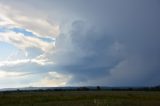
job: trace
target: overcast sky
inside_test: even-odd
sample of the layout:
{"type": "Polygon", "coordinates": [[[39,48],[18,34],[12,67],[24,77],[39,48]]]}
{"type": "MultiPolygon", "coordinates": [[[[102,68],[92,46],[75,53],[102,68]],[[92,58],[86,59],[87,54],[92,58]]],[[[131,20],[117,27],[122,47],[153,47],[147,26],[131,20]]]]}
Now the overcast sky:
{"type": "Polygon", "coordinates": [[[160,84],[160,0],[0,0],[0,88],[16,87],[43,86],[122,86],[152,86],[160,84]]]}

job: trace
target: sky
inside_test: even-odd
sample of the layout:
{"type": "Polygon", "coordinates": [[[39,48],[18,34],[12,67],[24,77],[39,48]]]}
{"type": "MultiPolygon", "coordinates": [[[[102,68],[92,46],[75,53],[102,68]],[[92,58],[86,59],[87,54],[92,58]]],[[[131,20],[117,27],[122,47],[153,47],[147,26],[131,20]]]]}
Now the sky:
{"type": "Polygon", "coordinates": [[[0,88],[31,87],[41,87],[74,86],[155,86],[160,84],[160,0],[0,0],[0,88]]]}

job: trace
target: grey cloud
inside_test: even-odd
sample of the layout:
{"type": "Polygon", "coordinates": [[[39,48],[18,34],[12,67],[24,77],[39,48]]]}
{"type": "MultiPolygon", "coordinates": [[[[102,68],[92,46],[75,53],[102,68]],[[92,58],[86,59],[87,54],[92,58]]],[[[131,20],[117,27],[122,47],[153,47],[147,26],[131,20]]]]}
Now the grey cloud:
{"type": "Polygon", "coordinates": [[[124,85],[125,86],[129,85],[132,86],[155,85],[160,83],[158,76],[160,73],[160,66],[159,68],[160,56],[159,57],[160,50],[159,45],[160,39],[159,34],[160,22],[159,7],[160,3],[156,0],[150,1],[149,0],[145,1],[141,0],[142,1],[118,1],[118,3],[114,1],[107,1],[99,2],[100,8],[94,8],[96,4],[93,3],[91,6],[86,6],[82,9],[81,7],[83,3],[78,6],[78,11],[77,9],[73,10],[82,15],[85,15],[85,18],[88,19],[86,23],[92,25],[97,26],[92,28],[86,28],[85,22],[81,22],[77,21],[72,24],[72,29],[70,33],[72,45],[74,45],[74,51],[69,53],[65,51],[65,54],[61,53],[57,56],[63,58],[63,63],[64,65],[66,61],[66,66],[59,63],[61,68],[62,66],[65,72],[66,71],[73,75],[74,77],[70,84],[77,83],[77,84],[81,83],[85,85],[94,84],[109,85],[120,86],[124,85]],[[113,53],[110,50],[116,42],[123,47],[118,50],[116,54],[113,57],[113,53]],[[75,60],[71,65],[67,62],[75,60]]]}
{"type": "MultiPolygon", "coordinates": [[[[110,70],[113,68],[123,60],[123,56],[121,57],[116,56],[112,54],[111,49],[115,43],[116,42],[110,35],[109,37],[105,31],[97,30],[97,28],[89,27],[88,26],[84,21],[74,21],[72,24],[72,29],[69,34],[72,46],[67,52],[67,50],[64,52],[57,52],[58,56],[54,57],[54,54],[53,57],[59,66],[57,67],[61,67],[61,70],[72,75],[73,75],[73,79],[71,80],[70,84],[82,83],[86,85],[88,84],[89,85],[91,83],[86,83],[86,81],[98,79],[102,77],[106,77],[110,74],[110,70]],[[74,49],[70,51],[71,48],[74,49]]],[[[65,44],[66,45],[63,41],[64,45],[61,45],[61,48],[65,48],[65,44]]],[[[60,44],[59,43],[61,40],[59,39],[56,43],[60,44]]],[[[117,51],[115,50],[115,52],[119,52],[117,51]]],[[[59,37],[62,39],[64,38],[59,37]]]]}
{"type": "MultiPolygon", "coordinates": [[[[56,64],[43,67],[39,67],[38,65],[33,66],[26,66],[26,69],[29,68],[28,70],[39,70],[39,72],[47,72],[47,70],[54,70],[58,72],[68,74],[73,76],[72,80],[67,84],[74,85],[97,85],[120,86],[135,86],[152,85],[156,85],[160,83],[160,64],[159,66],[160,60],[160,42],[160,13],[159,15],[160,7],[160,2],[157,0],[120,0],[99,0],[101,1],[93,0],[81,0],[77,1],[73,0],[67,1],[61,1],[57,0],[51,1],[48,0],[39,2],[35,1],[28,0],[26,5],[33,3],[32,5],[36,5],[38,9],[48,13],[49,20],[55,19],[61,23],[61,31],[60,35],[56,39],[56,48],[54,52],[50,54],[45,55],[49,60],[55,62],[56,64]],[[66,24],[72,27],[65,27],[66,24]]],[[[26,1],[21,1],[22,5],[18,6],[24,6],[26,1]]],[[[15,6],[18,4],[12,2],[15,6]]]]}

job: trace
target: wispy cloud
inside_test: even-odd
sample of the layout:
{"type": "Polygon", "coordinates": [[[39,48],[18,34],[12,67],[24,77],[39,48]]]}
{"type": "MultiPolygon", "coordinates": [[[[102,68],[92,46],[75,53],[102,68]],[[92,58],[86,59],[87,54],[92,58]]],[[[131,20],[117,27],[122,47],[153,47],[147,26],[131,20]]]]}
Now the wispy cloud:
{"type": "Polygon", "coordinates": [[[0,71],[0,78],[13,77],[22,77],[26,75],[28,75],[28,73],[24,72],[10,72],[4,71],[0,71]]]}
{"type": "Polygon", "coordinates": [[[0,10],[1,14],[0,19],[0,25],[4,25],[2,26],[10,28],[15,27],[17,27],[24,28],[30,31],[36,35],[42,37],[46,37],[51,38],[57,36],[60,32],[60,27],[57,23],[52,21],[53,22],[49,22],[47,19],[47,17],[41,17],[34,15],[30,16],[29,14],[24,14],[23,11],[18,11],[20,10],[11,7],[7,5],[1,4],[0,5],[0,10]],[[11,11],[13,12],[10,12],[11,11]]]}
{"type": "Polygon", "coordinates": [[[53,43],[50,43],[43,41],[40,39],[32,37],[26,36],[25,35],[21,33],[17,33],[12,31],[7,31],[9,32],[1,32],[0,35],[1,35],[0,40],[2,42],[6,42],[11,44],[19,48],[19,49],[26,50],[28,48],[37,48],[45,52],[46,52],[53,49],[54,47],[53,43]]]}

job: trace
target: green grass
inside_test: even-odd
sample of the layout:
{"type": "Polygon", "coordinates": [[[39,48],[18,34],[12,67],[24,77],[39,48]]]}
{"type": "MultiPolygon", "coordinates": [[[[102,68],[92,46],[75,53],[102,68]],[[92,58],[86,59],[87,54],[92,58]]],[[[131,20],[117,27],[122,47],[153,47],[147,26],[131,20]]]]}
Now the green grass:
{"type": "Polygon", "coordinates": [[[160,106],[160,92],[142,91],[52,91],[48,92],[30,92],[26,93],[22,92],[16,93],[17,92],[7,93],[0,93],[0,106],[160,106]]]}

